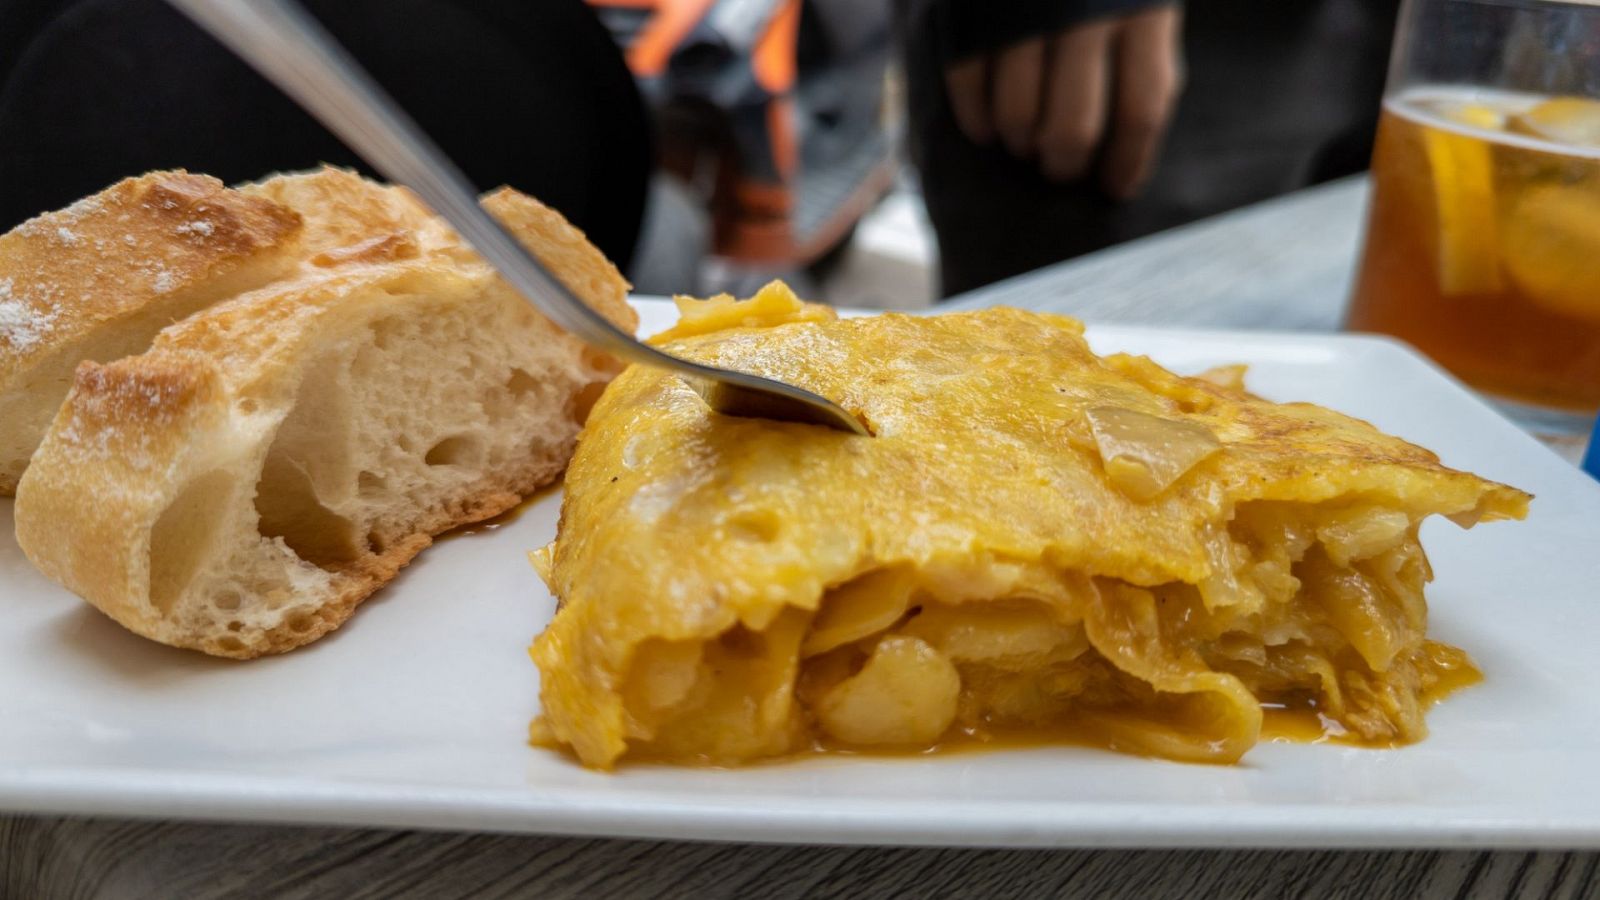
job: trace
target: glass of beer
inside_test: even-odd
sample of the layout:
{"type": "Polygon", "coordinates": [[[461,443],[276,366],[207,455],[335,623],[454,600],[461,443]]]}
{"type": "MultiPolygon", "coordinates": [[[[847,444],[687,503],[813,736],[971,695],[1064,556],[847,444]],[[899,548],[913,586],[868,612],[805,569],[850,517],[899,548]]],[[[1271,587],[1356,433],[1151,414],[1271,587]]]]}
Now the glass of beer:
{"type": "Polygon", "coordinates": [[[1388,333],[1406,340],[1526,421],[1557,430],[1584,430],[1600,408],[1600,5],[1538,0],[1407,0],[1402,9],[1372,165],[1372,191],[1365,247],[1347,324],[1353,329],[1388,333]]]}

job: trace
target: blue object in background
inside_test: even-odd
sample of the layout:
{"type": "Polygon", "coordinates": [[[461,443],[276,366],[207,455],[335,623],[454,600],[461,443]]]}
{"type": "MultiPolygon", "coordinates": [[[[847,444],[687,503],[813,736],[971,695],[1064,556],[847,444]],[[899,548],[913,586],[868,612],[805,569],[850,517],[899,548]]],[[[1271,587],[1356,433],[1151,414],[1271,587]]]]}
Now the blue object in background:
{"type": "Polygon", "coordinates": [[[1591,437],[1587,451],[1581,467],[1586,472],[1593,477],[1600,480],[1600,418],[1597,418],[1596,425],[1591,437]]]}

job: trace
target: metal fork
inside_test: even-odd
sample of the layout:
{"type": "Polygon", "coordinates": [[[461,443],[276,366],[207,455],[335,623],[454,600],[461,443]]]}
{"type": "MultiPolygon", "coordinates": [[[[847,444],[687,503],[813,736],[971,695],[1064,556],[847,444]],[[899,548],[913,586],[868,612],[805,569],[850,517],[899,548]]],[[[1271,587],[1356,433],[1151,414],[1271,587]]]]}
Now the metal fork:
{"type": "Polygon", "coordinates": [[[684,360],[640,342],[605,319],[569,291],[477,204],[475,191],[461,172],[313,17],[292,0],[168,0],[289,95],[393,182],[407,186],[448,222],[538,310],[568,332],[623,359],[676,372],[717,411],[729,415],[813,423],[865,436],[869,432],[857,418],[822,396],[780,381],[684,360]]]}

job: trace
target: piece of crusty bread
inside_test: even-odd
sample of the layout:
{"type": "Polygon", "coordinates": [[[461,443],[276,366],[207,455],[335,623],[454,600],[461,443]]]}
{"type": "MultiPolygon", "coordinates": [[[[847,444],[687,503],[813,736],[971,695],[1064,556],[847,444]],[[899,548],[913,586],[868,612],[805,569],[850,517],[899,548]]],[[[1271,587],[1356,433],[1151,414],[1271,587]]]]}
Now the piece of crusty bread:
{"type": "Polygon", "coordinates": [[[230,190],[214,178],[178,171],[153,173],[124,181],[65,210],[44,214],[0,238],[0,495],[10,495],[71,383],[73,370],[82,360],[109,361],[146,350],[159,329],[219,301],[297,274],[303,269],[395,261],[437,252],[471,258],[455,233],[407,190],[370,181],[349,170],[327,167],[307,172],[281,174],[230,190]]]}
{"type": "Polygon", "coordinates": [[[143,351],[162,327],[216,302],[268,283],[294,270],[300,263],[301,218],[288,207],[227,189],[215,178],[169,170],[127,179],[66,209],[38,216],[0,237],[0,496],[13,493],[38,443],[71,385],[73,370],[81,360],[107,361],[143,351]]]}
{"type": "Polygon", "coordinates": [[[315,170],[277,174],[261,181],[238,185],[239,192],[295,210],[305,221],[302,245],[307,264],[325,268],[347,263],[374,263],[399,260],[433,252],[453,253],[462,259],[472,258],[454,231],[406,188],[373,182],[350,170],[326,166],[315,170]]]}
{"type": "MultiPolygon", "coordinates": [[[[445,229],[442,237],[423,228],[369,236],[345,245],[384,249],[306,265],[299,275],[203,311],[163,332],[146,354],[104,365],[85,364],[20,486],[16,508],[18,542],[38,568],[136,632],[169,644],[242,659],[295,648],[337,628],[357,606],[442,531],[503,512],[563,470],[588,404],[621,365],[555,328],[445,229]]],[[[609,262],[558,214],[512,190],[486,197],[485,205],[568,285],[610,319],[631,332],[638,320],[625,300],[627,284],[609,262]]]]}

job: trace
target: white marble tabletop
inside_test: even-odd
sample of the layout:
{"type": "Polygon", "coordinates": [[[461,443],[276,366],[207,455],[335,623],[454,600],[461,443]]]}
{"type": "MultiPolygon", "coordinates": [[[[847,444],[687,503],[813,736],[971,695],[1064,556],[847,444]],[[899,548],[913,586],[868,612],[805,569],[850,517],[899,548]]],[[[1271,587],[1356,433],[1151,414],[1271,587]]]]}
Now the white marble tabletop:
{"type": "MultiPolygon", "coordinates": [[[[1499,897],[1570,898],[1600,896],[1600,854],[1553,852],[1319,851],[1036,851],[767,846],[14,816],[0,815],[0,898],[425,897],[693,897],[1015,897],[1268,898],[1285,897],[1430,898],[1499,897]]],[[[952,302],[953,307],[1004,304],[1069,313],[1089,320],[1229,328],[1328,330],[1338,327],[1354,261],[1365,196],[1365,181],[1354,179],[1312,189],[1026,275],[952,302]]]]}

